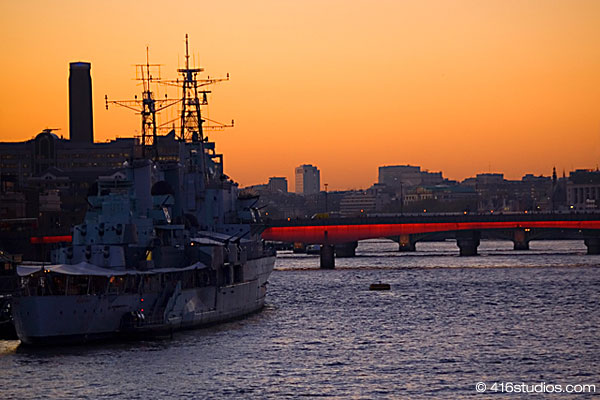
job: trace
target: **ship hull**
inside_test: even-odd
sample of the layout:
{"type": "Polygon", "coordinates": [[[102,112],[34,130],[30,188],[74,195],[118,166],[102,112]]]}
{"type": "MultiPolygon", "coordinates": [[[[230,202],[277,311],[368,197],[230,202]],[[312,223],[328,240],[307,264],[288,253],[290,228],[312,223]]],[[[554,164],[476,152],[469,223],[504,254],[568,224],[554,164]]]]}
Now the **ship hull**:
{"type": "Polygon", "coordinates": [[[177,290],[170,294],[165,307],[157,307],[156,304],[161,301],[161,293],[104,294],[100,295],[28,296],[13,298],[13,313],[16,332],[22,343],[29,345],[70,344],[118,338],[134,337],[139,338],[150,337],[183,329],[197,328],[239,318],[263,309],[265,300],[267,279],[272,271],[275,260],[274,255],[246,261],[245,270],[254,272],[251,280],[220,286],[210,286],[177,290]],[[143,315],[143,319],[131,320],[130,316],[143,315]]]}

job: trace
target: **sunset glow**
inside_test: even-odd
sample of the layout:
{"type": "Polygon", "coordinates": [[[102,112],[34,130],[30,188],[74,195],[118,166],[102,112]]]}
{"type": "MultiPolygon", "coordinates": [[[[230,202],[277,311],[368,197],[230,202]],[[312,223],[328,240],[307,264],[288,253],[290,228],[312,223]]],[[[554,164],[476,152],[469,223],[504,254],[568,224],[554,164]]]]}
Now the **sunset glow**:
{"type": "Polygon", "coordinates": [[[594,0],[542,1],[271,1],[180,2],[66,1],[1,2],[0,86],[3,92],[0,109],[0,141],[27,141],[45,128],[60,128],[57,134],[69,137],[68,88],[69,61],[91,61],[95,140],[99,141],[136,135],[140,128],[139,116],[124,109],[105,110],[103,98],[126,99],[140,93],[133,64],[144,63],[148,45],[151,63],[161,63],[162,78],[176,79],[176,68],[183,63],[184,37],[188,32],[195,61],[214,77],[230,75],[231,81],[214,86],[208,117],[225,123],[235,118],[235,128],[209,134],[225,157],[225,172],[242,185],[265,183],[269,176],[286,176],[293,191],[293,168],[306,162],[320,167],[322,183],[328,183],[330,190],[368,187],[377,180],[378,165],[411,164],[442,171],[447,178],[461,180],[481,172],[504,172],[507,178],[516,179],[527,173],[550,175],[555,165],[558,172],[598,166],[600,151],[600,2],[594,0]]]}

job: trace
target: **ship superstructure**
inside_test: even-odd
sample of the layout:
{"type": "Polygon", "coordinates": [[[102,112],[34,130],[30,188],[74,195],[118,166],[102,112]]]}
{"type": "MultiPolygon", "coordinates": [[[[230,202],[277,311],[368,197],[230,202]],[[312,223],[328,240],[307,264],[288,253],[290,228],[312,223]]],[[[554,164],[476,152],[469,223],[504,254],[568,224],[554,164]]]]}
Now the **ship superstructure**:
{"type": "Polygon", "coordinates": [[[178,71],[182,74],[182,97],[175,101],[156,102],[150,89],[150,63],[146,64],[144,92],[141,102],[142,128],[142,158],[129,160],[122,169],[109,176],[101,177],[88,193],[89,208],[82,223],[74,227],[72,245],[53,250],[51,264],[19,266],[18,272],[22,279],[22,291],[13,301],[15,326],[20,339],[26,344],[73,341],[83,341],[120,335],[145,334],[198,326],[238,317],[260,309],[264,304],[267,280],[274,266],[274,251],[264,248],[258,232],[253,231],[252,224],[257,221],[256,196],[238,191],[238,186],[223,173],[223,158],[204,134],[201,105],[206,104],[206,92],[198,88],[218,80],[198,80],[201,69],[190,68],[186,37],[186,66],[178,71]],[[181,126],[177,160],[161,160],[158,153],[156,111],[174,104],[181,104],[181,126]]]}

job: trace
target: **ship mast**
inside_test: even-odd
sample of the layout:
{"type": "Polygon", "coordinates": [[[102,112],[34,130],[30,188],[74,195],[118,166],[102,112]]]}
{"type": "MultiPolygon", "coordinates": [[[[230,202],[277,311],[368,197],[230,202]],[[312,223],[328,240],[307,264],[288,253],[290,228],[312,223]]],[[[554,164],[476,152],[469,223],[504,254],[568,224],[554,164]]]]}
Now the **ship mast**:
{"type": "Polygon", "coordinates": [[[138,99],[137,95],[134,96],[134,100],[109,100],[105,94],[105,103],[107,111],[110,104],[115,104],[134,111],[140,114],[142,118],[141,135],[142,158],[149,157],[153,159],[158,159],[157,120],[157,113],[178,103],[179,99],[173,100],[169,100],[165,94],[165,99],[156,99],[152,90],[152,83],[161,84],[160,68],[161,64],[149,64],[149,49],[146,47],[146,64],[136,64],[136,80],[141,81],[143,86],[142,99],[138,99]]]}
{"type": "Polygon", "coordinates": [[[162,80],[160,76],[160,64],[149,64],[148,48],[146,48],[147,57],[146,64],[136,64],[136,80],[142,82],[143,86],[142,99],[134,95],[134,100],[109,100],[105,94],[106,110],[111,103],[136,111],[142,116],[141,141],[143,158],[150,157],[158,160],[158,131],[175,122],[177,118],[158,126],[157,119],[157,113],[176,104],[181,102],[180,127],[179,139],[183,142],[200,142],[204,154],[204,143],[207,139],[204,135],[204,130],[221,130],[228,127],[233,127],[234,121],[229,124],[225,124],[202,117],[201,107],[208,105],[208,95],[211,91],[202,89],[206,86],[219,82],[229,80],[229,74],[224,78],[214,78],[198,79],[198,74],[205,69],[190,67],[190,60],[188,38],[186,33],[185,68],[178,69],[184,80],[162,80]],[[156,99],[152,90],[152,84],[161,84],[167,86],[182,87],[182,95],[180,99],[170,100],[165,94],[165,99],[156,99]],[[208,121],[211,125],[203,125],[208,121]]]}
{"type": "MultiPolygon", "coordinates": [[[[147,46],[146,49],[146,74],[144,75],[144,65],[138,65],[141,72],[141,78],[143,85],[142,109],[141,113],[142,117],[142,157],[146,158],[146,148],[150,149],[154,158],[158,158],[157,138],[156,123],[156,102],[153,93],[150,88],[153,78],[150,71],[149,56],[149,51],[147,46]],[[151,137],[149,137],[149,132],[153,133],[151,137]]],[[[159,70],[158,81],[160,81],[160,67],[158,66],[159,70]]]]}
{"type": "MultiPolygon", "coordinates": [[[[188,36],[186,33],[185,40],[185,68],[177,70],[183,75],[182,94],[181,128],[180,137],[182,141],[190,140],[195,141],[204,139],[202,125],[205,121],[201,117],[201,110],[198,95],[198,82],[195,76],[204,69],[200,68],[190,68],[189,63],[189,53],[188,36]]],[[[203,90],[203,103],[207,105],[207,92],[203,90]]]]}
{"type": "Polygon", "coordinates": [[[204,132],[205,128],[214,129],[222,129],[228,127],[233,127],[233,119],[230,125],[208,120],[214,124],[207,127],[203,125],[208,119],[202,119],[201,106],[208,106],[208,95],[212,92],[208,90],[202,90],[203,87],[219,82],[229,80],[229,74],[224,78],[211,79],[209,76],[207,79],[197,79],[198,73],[203,72],[204,68],[190,68],[189,56],[188,34],[185,38],[186,45],[185,62],[185,67],[177,70],[183,76],[182,89],[182,106],[180,126],[180,139],[184,141],[205,141],[204,132]],[[202,95],[202,100],[198,97],[202,95]]]}

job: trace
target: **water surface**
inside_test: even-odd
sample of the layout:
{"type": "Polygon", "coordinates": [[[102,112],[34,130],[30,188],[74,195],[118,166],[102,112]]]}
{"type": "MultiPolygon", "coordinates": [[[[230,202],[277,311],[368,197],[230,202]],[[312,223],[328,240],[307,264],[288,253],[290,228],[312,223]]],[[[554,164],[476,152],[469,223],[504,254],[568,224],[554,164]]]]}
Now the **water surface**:
{"type": "Polygon", "coordinates": [[[318,256],[295,255],[290,252],[280,253],[269,285],[268,304],[262,312],[241,320],[205,329],[176,333],[172,339],[39,349],[22,348],[17,341],[0,341],[1,399],[53,398],[59,399],[82,398],[266,398],[450,398],[489,397],[475,392],[476,382],[495,382],[565,384],[595,384],[600,393],[600,292],[600,256],[586,256],[583,242],[532,242],[530,251],[513,251],[511,242],[482,241],[478,257],[459,257],[455,242],[418,243],[416,253],[399,253],[394,242],[374,240],[360,243],[356,258],[336,259],[336,271],[318,270],[318,256]],[[392,285],[391,291],[368,291],[369,284],[381,281],[392,285]]]}

